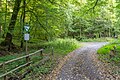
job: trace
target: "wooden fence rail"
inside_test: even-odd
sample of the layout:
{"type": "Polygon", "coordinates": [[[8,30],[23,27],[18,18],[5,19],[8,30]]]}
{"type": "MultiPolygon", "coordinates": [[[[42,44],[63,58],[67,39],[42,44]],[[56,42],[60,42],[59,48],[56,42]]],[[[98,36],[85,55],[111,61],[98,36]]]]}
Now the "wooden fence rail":
{"type": "Polygon", "coordinates": [[[11,73],[17,70],[30,64],[32,61],[30,61],[28,62],[27,60],[25,64],[19,66],[14,69],[10,70],[12,71],[6,72],[5,67],[5,65],[11,63],[22,59],[25,58],[29,57],[36,54],[36,53],[40,53],[42,56],[42,53],[43,49],[41,49],[33,53],[25,55],[26,56],[22,56],[11,60],[1,63],[0,64],[0,68],[2,65],[4,73],[5,74],[0,75],[0,78],[4,77],[4,80],[6,80],[6,76],[11,73]]]}

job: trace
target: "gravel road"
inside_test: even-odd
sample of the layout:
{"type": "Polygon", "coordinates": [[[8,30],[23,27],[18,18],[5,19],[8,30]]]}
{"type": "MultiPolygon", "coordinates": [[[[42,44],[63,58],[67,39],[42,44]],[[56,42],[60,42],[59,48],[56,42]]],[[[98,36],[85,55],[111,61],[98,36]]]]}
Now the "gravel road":
{"type": "Polygon", "coordinates": [[[67,60],[59,72],[56,78],[56,80],[113,80],[111,79],[105,79],[105,77],[101,75],[102,71],[101,73],[99,69],[98,71],[98,66],[95,65],[97,65],[95,59],[96,51],[102,46],[108,43],[104,42],[95,42],[93,43],[83,43],[84,45],[82,48],[78,49],[73,52],[75,54],[70,58],[68,59],[70,60],[67,60]]]}

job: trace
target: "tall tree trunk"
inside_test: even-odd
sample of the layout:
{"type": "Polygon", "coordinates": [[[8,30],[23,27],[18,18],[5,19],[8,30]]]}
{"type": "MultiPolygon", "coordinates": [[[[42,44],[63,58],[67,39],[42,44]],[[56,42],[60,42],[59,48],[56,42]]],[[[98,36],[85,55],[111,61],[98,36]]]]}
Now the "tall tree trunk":
{"type": "Polygon", "coordinates": [[[109,37],[111,37],[111,31],[109,27],[109,37]]]}
{"type": "MultiPolygon", "coordinates": [[[[20,7],[21,0],[15,0],[15,2],[12,15],[11,18],[11,20],[9,24],[8,31],[6,35],[5,40],[3,43],[5,43],[2,45],[7,46],[9,46],[9,49],[12,43],[13,45],[12,41],[12,37],[13,37],[12,33],[14,29],[15,24],[17,19],[17,17],[20,7]]],[[[1,42],[1,44],[2,44],[2,43],[1,42]]]]}
{"type": "Polygon", "coordinates": [[[5,37],[5,36],[7,25],[6,21],[7,23],[7,0],[6,0],[5,11],[5,19],[4,23],[4,27],[3,31],[4,29],[3,38],[5,37]]]}
{"type": "MultiPolygon", "coordinates": [[[[2,35],[2,26],[0,22],[0,39],[2,35]]],[[[2,3],[1,0],[0,1],[0,7],[2,7],[2,3]]],[[[1,12],[1,8],[0,10],[1,12]]]]}
{"type": "Polygon", "coordinates": [[[0,23],[0,39],[2,36],[2,27],[0,23]]]}
{"type": "MultiPolygon", "coordinates": [[[[23,0],[23,16],[22,14],[23,18],[23,23],[22,21],[23,25],[22,24],[23,28],[22,30],[24,30],[25,20],[25,10],[26,4],[26,0],[23,0]]],[[[20,47],[23,48],[23,40],[24,42],[23,38],[22,38],[20,47]]],[[[22,35],[23,37],[23,32],[22,35]]]]}
{"type": "Polygon", "coordinates": [[[80,26],[80,32],[79,36],[81,39],[82,35],[82,30],[80,26]]]}

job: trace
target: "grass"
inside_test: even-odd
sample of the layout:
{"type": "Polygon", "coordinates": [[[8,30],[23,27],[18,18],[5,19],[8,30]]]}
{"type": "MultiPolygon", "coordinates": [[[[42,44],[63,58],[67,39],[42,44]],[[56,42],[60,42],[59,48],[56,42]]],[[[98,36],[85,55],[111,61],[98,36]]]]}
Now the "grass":
{"type": "MultiPolygon", "coordinates": [[[[40,74],[41,76],[45,76],[50,73],[53,69],[56,63],[55,60],[51,59],[49,60],[45,63],[45,64],[38,67],[29,66],[29,68],[30,68],[34,69],[31,71],[33,72],[29,74],[26,76],[27,77],[22,80],[32,80],[36,79],[37,80],[42,80],[40,78],[40,74]]],[[[37,61],[35,64],[39,64],[37,61]]],[[[24,70],[23,71],[24,73],[24,70]]]]}
{"type": "Polygon", "coordinates": [[[75,49],[80,47],[80,44],[77,40],[73,39],[56,39],[53,41],[51,41],[47,43],[47,47],[48,45],[47,49],[51,48],[52,46],[54,49],[55,53],[62,55],[65,55],[70,52],[74,50],[75,50],[75,49]]]}
{"type": "Polygon", "coordinates": [[[120,61],[120,40],[118,39],[115,40],[104,46],[100,48],[97,52],[99,55],[99,59],[104,62],[110,62],[119,63],[120,61]],[[110,57],[110,51],[115,49],[113,48],[116,47],[115,50],[116,51],[114,57],[110,57]]]}
{"type": "MultiPolygon", "coordinates": [[[[5,68],[6,66],[6,70],[7,72],[15,68],[16,67],[26,63],[26,59],[24,58],[22,59],[8,64],[6,64],[5,68]]],[[[8,55],[1,57],[0,58],[0,63],[13,59],[17,58],[26,54],[24,53],[20,54],[13,54],[15,55],[11,54],[13,55],[8,55]]],[[[31,56],[31,59],[33,62],[34,63],[37,61],[41,60],[43,58],[41,56],[37,56],[33,55],[35,56],[31,56]]],[[[0,68],[0,74],[3,74],[4,73],[2,68],[0,68]]],[[[37,55],[38,55],[38,54],[37,53],[37,55]]]]}

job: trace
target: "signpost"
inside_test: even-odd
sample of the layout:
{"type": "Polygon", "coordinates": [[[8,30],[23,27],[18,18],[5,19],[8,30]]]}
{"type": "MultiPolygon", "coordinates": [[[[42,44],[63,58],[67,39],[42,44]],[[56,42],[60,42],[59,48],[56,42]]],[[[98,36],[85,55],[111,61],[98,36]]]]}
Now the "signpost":
{"type": "Polygon", "coordinates": [[[28,26],[30,25],[25,25],[24,28],[26,32],[28,32],[30,27],[28,26]]]}
{"type": "MultiPolygon", "coordinates": [[[[25,32],[24,37],[25,42],[26,40],[26,54],[28,54],[28,51],[27,42],[29,39],[29,35],[30,37],[29,33],[28,33],[30,28],[29,25],[25,25],[24,28],[25,32]]],[[[26,57],[26,61],[29,62],[29,57],[26,57]]]]}
{"type": "Polygon", "coordinates": [[[24,35],[24,40],[28,41],[29,39],[29,34],[27,33],[25,34],[24,35]]]}

